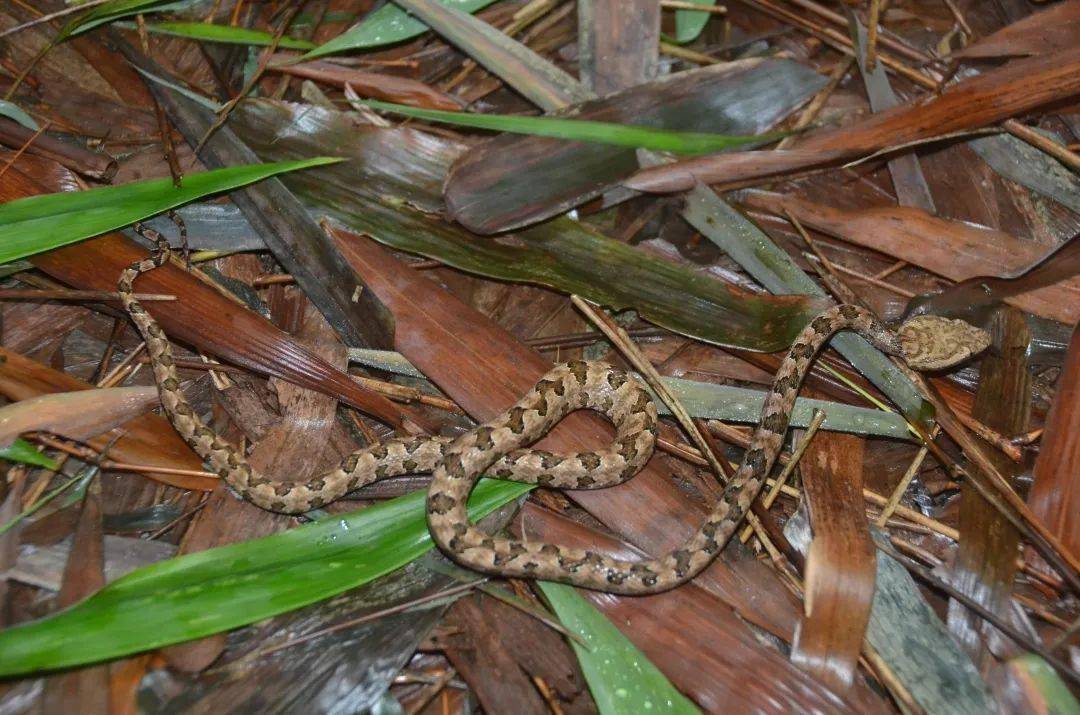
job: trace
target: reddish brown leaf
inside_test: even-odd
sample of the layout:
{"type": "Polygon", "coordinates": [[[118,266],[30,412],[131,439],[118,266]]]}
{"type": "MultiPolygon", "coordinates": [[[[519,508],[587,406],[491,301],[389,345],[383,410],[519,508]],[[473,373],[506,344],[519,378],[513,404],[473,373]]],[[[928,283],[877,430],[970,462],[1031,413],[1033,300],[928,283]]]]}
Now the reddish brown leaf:
{"type": "MultiPolygon", "coordinates": [[[[959,544],[953,567],[953,586],[1005,620],[1010,620],[1010,600],[1015,576],[1020,535],[1004,516],[984,500],[969,483],[962,486],[959,525],[959,544]]],[[[982,359],[979,383],[972,415],[1000,434],[1013,435],[1027,431],[1030,412],[1031,381],[1026,356],[1031,337],[1021,313],[1015,309],[1005,308],[996,315],[992,325],[993,350],[982,359]]],[[[990,653],[983,644],[982,621],[959,602],[950,601],[948,625],[952,634],[980,668],[990,665],[990,653]]],[[[1021,469],[1000,453],[995,452],[989,455],[1001,472],[1015,480],[1021,469]]]]}
{"type": "Polygon", "coordinates": [[[793,151],[753,151],[706,156],[642,170],[622,183],[629,188],[660,193],[684,191],[698,183],[730,185],[836,164],[843,160],[859,158],[876,152],[958,132],[985,127],[1049,104],[1067,99],[1080,93],[1080,45],[1069,50],[1047,56],[1017,60],[1003,67],[951,85],[938,96],[917,98],[891,110],[879,113],[852,126],[812,133],[801,140],[793,151]]]}
{"type": "Polygon", "coordinates": [[[1033,471],[1034,481],[1029,498],[1032,510],[1061,540],[1073,553],[1080,553],[1080,487],[1080,324],[1074,330],[1063,368],[1063,372],[1057,383],[1057,394],[1046,422],[1040,452],[1033,471]]]}
{"type": "Polygon", "coordinates": [[[34,431],[50,432],[81,441],[100,435],[153,408],[158,402],[157,389],[151,386],[133,386],[74,391],[37,396],[0,408],[0,445],[9,445],[22,434],[34,431]]]}
{"type": "Polygon", "coordinates": [[[1051,54],[1075,47],[1080,31],[1080,0],[1068,0],[1053,5],[1007,26],[951,54],[950,58],[984,58],[1051,54]]]}
{"type": "MultiPolygon", "coordinates": [[[[83,501],[80,517],[72,538],[72,548],[69,555],[57,601],[59,608],[73,605],[105,586],[104,565],[104,541],[99,480],[90,483],[83,501]]],[[[88,715],[106,715],[109,711],[108,664],[101,664],[47,677],[42,695],[42,712],[76,712],[88,715]]]]}
{"type": "Polygon", "coordinates": [[[876,553],[867,526],[862,491],[864,439],[852,435],[833,433],[818,433],[799,462],[813,529],[813,537],[806,560],[805,597],[806,611],[792,655],[792,661],[841,693],[852,687],[869,619],[875,584],[876,553]]]}
{"type": "MultiPolygon", "coordinates": [[[[87,441],[93,448],[101,449],[109,444],[109,457],[127,463],[196,471],[201,469],[201,461],[182,440],[164,417],[148,414],[122,425],[119,438],[113,442],[114,434],[109,434],[87,441]]],[[[4,348],[0,348],[0,393],[11,400],[25,400],[39,395],[80,390],[93,390],[92,386],[66,374],[47,367],[4,348]]],[[[219,480],[205,477],[147,473],[152,479],[183,489],[210,491],[219,484],[219,480]]]]}
{"type": "MultiPolygon", "coordinates": [[[[979,276],[996,275],[1023,268],[1035,262],[1052,249],[1029,240],[1020,240],[1001,231],[936,217],[920,209],[901,206],[845,210],[784,195],[757,191],[746,193],[745,204],[780,214],[788,210],[804,224],[852,243],[876,250],[956,281],[960,281],[979,276]]],[[[1080,320],[1080,276],[1056,284],[1005,299],[1010,303],[1025,310],[1070,324],[1080,320]]]]}
{"type": "Polygon", "coordinates": [[[312,61],[298,64],[270,66],[272,70],[343,88],[348,85],[360,96],[401,103],[426,108],[451,111],[462,111],[464,103],[452,96],[439,91],[417,80],[391,75],[360,71],[323,61],[312,61]]]}

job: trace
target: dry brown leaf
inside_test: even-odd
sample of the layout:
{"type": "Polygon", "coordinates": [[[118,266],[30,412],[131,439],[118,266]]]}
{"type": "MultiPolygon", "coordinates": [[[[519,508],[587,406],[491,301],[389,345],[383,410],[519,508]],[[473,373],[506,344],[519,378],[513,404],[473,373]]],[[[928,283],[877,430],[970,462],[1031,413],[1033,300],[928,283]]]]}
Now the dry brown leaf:
{"type": "Polygon", "coordinates": [[[805,613],[792,654],[792,661],[841,693],[846,692],[854,682],[873,599],[876,569],[875,550],[867,525],[862,490],[864,439],[848,434],[819,433],[809,445],[799,464],[813,530],[813,537],[806,560],[805,587],[805,613]]]}
{"type": "Polygon", "coordinates": [[[1029,497],[1032,510],[1061,540],[1073,553],[1080,553],[1080,487],[1080,324],[1075,329],[1063,366],[1063,372],[1057,383],[1057,393],[1046,422],[1039,455],[1033,470],[1033,484],[1029,497]]]}
{"type": "Polygon", "coordinates": [[[949,55],[949,59],[966,58],[985,58],[1050,54],[1075,47],[1080,33],[1080,0],[1069,0],[1056,4],[1013,23],[949,55]]]}
{"type": "MultiPolygon", "coordinates": [[[[115,435],[107,435],[87,441],[94,449],[101,449],[109,444],[109,457],[126,463],[193,471],[200,471],[203,463],[179,436],[164,417],[150,413],[120,426],[119,438],[114,441],[115,435]]],[[[0,393],[11,400],[25,400],[40,395],[81,390],[94,390],[93,386],[4,348],[0,347],[0,393]]],[[[148,476],[160,482],[183,489],[207,491],[215,488],[220,481],[215,478],[147,472],[148,476]]]]}
{"type": "MultiPolygon", "coordinates": [[[[745,194],[745,205],[782,215],[787,210],[806,225],[849,242],[879,251],[955,281],[981,276],[1002,274],[1031,265],[1051,249],[1034,241],[1020,240],[1001,231],[936,217],[920,209],[901,206],[846,210],[776,193],[753,191],[745,194]]],[[[1024,310],[1069,324],[1080,320],[1080,276],[1056,284],[1005,299],[1009,303],[1024,310]]]]}
{"type": "Polygon", "coordinates": [[[0,446],[7,446],[24,433],[36,431],[50,432],[78,441],[83,441],[111,430],[156,406],[158,402],[157,389],[150,386],[130,386],[65,392],[34,397],[0,408],[0,446]]]}

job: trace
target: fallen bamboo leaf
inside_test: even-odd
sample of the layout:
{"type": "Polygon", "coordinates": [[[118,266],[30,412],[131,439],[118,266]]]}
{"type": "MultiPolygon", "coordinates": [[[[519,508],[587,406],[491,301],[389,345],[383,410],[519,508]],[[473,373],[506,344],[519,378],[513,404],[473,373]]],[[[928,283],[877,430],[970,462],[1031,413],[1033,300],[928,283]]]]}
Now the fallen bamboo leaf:
{"type": "Polygon", "coordinates": [[[97,188],[79,192],[63,192],[22,198],[0,205],[0,263],[16,260],[110,231],[205,196],[230,190],[281,173],[341,161],[334,158],[320,158],[230,168],[186,175],[180,188],[175,187],[171,179],[156,179],[124,185],[97,188]]]}
{"type": "MultiPolygon", "coordinates": [[[[260,46],[270,46],[274,41],[274,35],[268,32],[207,22],[164,22],[162,23],[146,23],[144,27],[148,32],[202,41],[260,46]]],[[[310,50],[316,45],[310,41],[288,37],[281,37],[277,44],[280,48],[310,50]]],[[[125,29],[135,29],[134,25],[125,29]]]]}
{"type": "Polygon", "coordinates": [[[856,436],[819,434],[808,446],[799,466],[803,481],[803,495],[812,522],[813,538],[805,552],[804,594],[805,612],[791,656],[792,662],[839,692],[846,692],[854,683],[875,590],[876,551],[869,533],[862,494],[865,441],[856,436]]]}
{"type": "MultiPolygon", "coordinates": [[[[755,191],[744,194],[745,205],[780,214],[787,210],[804,224],[852,243],[876,250],[956,281],[962,281],[1028,267],[1044,257],[1048,250],[1032,241],[1019,240],[1001,231],[933,216],[917,208],[900,206],[845,210],[785,195],[755,191]]],[[[1025,310],[1070,324],[1080,319],[1080,278],[1074,277],[1056,284],[1004,298],[1010,303],[1025,310]]]]}
{"type": "MultiPolygon", "coordinates": [[[[761,391],[729,385],[716,384],[671,377],[662,377],[662,382],[688,410],[692,417],[722,420],[726,422],[755,423],[760,416],[765,394],[761,391]]],[[[821,411],[828,416],[822,427],[826,430],[889,437],[895,439],[911,439],[905,419],[894,413],[817,399],[798,397],[792,411],[790,424],[794,427],[806,427],[811,423],[813,412],[821,411]]],[[[358,348],[349,350],[349,360],[374,368],[412,377],[426,378],[398,352],[358,348]]],[[[665,404],[653,396],[660,414],[670,414],[665,404]]]]}
{"type": "Polygon", "coordinates": [[[573,588],[562,584],[539,582],[538,587],[563,625],[579,636],[587,645],[571,641],[600,714],[615,715],[639,713],[643,710],[655,713],[696,713],[701,712],[669,682],[665,676],[609,621],[573,588]]]}
{"type": "Polygon", "coordinates": [[[940,95],[917,98],[891,110],[879,113],[850,126],[805,135],[792,151],[762,152],[743,152],[729,156],[720,155],[690,159],[663,166],[647,168],[622,182],[624,186],[641,191],[667,193],[688,190],[697,182],[723,185],[754,181],[839,163],[844,160],[863,157],[869,154],[991,125],[1049,104],[1066,100],[1080,92],[1080,46],[1047,56],[1016,60],[1000,68],[948,86],[940,95]]]}
{"type": "MultiPolygon", "coordinates": [[[[432,548],[424,507],[426,493],[417,492],[349,514],[338,515],[268,537],[203,551],[142,568],[116,581],[84,601],[54,615],[0,631],[0,675],[10,676],[93,663],[200,637],[241,626],[306,605],[370,581],[407,563],[432,548]]],[[[470,502],[470,515],[475,519],[530,490],[532,486],[487,480],[477,487],[470,502]]]]}
{"type": "MultiPolygon", "coordinates": [[[[443,194],[448,215],[476,233],[489,234],[519,228],[561,214],[605,192],[635,172],[640,167],[635,149],[612,146],[569,144],[556,138],[504,136],[491,139],[463,154],[450,169],[443,194]]],[[[659,127],[671,130],[747,135],[764,132],[824,84],[824,78],[791,61],[751,59],[676,74],[573,107],[573,118],[659,127]]]]}
{"type": "Polygon", "coordinates": [[[354,229],[402,250],[439,258],[450,265],[493,277],[550,286],[617,309],[632,307],[653,323],[715,343],[747,345],[756,350],[784,349],[805,323],[821,311],[822,302],[806,297],[752,295],[675,263],[614,240],[581,223],[561,218],[496,241],[476,236],[433,215],[441,205],[439,190],[448,164],[464,148],[409,129],[359,127],[349,115],[316,108],[259,101],[242,105],[233,116],[233,128],[261,156],[286,156],[309,152],[313,145],[333,144],[337,152],[355,159],[337,169],[329,168],[285,184],[299,197],[354,229]],[[301,114],[311,131],[303,136],[289,129],[301,114]]]}
{"type": "Polygon", "coordinates": [[[53,43],[57,44],[71,37],[88,31],[103,24],[128,16],[147,13],[158,10],[163,10],[175,4],[175,0],[114,0],[94,8],[72,20],[60,30],[53,43]]]}
{"type": "Polygon", "coordinates": [[[1009,24],[994,32],[949,55],[943,59],[1014,57],[1051,54],[1072,48],[1080,31],[1080,0],[1067,0],[1048,7],[1009,24]]]}
{"type": "MultiPolygon", "coordinates": [[[[164,417],[156,414],[146,414],[121,426],[121,433],[88,440],[88,444],[98,451],[108,446],[108,454],[119,461],[174,470],[199,471],[203,463],[179,436],[164,417]]],[[[93,390],[94,386],[4,348],[0,348],[0,394],[13,401],[26,400],[39,395],[80,390],[93,390]]],[[[219,479],[164,473],[146,472],[148,477],[181,489],[208,491],[219,485],[219,479]]]]}
{"type": "Polygon", "coordinates": [[[111,430],[156,406],[158,402],[157,389],[151,386],[131,386],[58,393],[29,398],[0,408],[0,446],[9,446],[17,437],[28,432],[43,431],[61,435],[77,441],[83,441],[111,430]]]}
{"type": "Polygon", "coordinates": [[[555,103],[563,104],[587,99],[590,95],[573,77],[543,58],[526,46],[514,40],[485,22],[441,0],[395,0],[395,3],[420,19],[451,44],[461,49],[479,64],[502,79],[510,86],[541,107],[548,109],[555,103]]]}
{"type": "Polygon", "coordinates": [[[1057,391],[1050,412],[1047,417],[1039,454],[1032,471],[1033,481],[1028,500],[1035,515],[1074,553],[1080,553],[1080,519],[1075,518],[1080,511],[1080,480],[1075,479],[1080,472],[1080,325],[1074,327],[1071,341],[1057,385],[1057,391]]]}
{"type": "Polygon", "coordinates": [[[517,134],[548,137],[581,142],[588,142],[685,154],[699,154],[719,151],[755,143],[766,143],[788,136],[789,131],[746,136],[738,136],[698,132],[684,132],[639,125],[542,116],[517,116],[431,110],[369,100],[358,103],[371,108],[429,121],[517,134]]]}

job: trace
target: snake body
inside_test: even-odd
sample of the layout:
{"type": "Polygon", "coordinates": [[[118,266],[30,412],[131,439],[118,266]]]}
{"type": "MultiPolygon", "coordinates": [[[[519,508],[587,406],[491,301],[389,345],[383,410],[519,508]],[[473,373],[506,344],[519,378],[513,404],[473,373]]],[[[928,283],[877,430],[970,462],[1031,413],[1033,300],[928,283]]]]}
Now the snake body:
{"type": "Polygon", "coordinates": [[[903,357],[916,369],[935,369],[957,362],[986,347],[986,335],[957,322],[926,316],[894,333],[865,309],[852,305],[839,305],[817,316],[795,339],[765,399],[760,420],[739,468],[702,526],[681,547],[660,558],[630,562],[592,551],[542,543],[529,543],[484,533],[469,522],[465,502],[481,475],[558,488],[593,489],[619,484],[639,472],[654,452],[658,416],[651,397],[637,377],[602,363],[577,361],[554,366],[514,407],[458,437],[394,438],[349,454],[335,470],[301,483],[278,481],[256,473],[241,452],[203,424],[182,393],[168,337],[133,295],[136,276],[164,264],[171,252],[161,239],[156,253],[123,271],[118,284],[121,301],[145,340],[164,411],[180,435],[239,495],[266,510],[294,514],[322,506],[367,483],[402,474],[432,472],[427,501],[427,518],[434,541],[448,556],[467,568],[497,576],[539,578],[612,593],[641,594],[666,590],[693,578],[713,560],[739,525],[779,455],[798,390],[816,354],[838,330],[854,330],[886,354],[903,357]],[[587,408],[606,415],[616,427],[615,441],[607,450],[561,455],[528,448],[570,412],[587,408]],[[953,344],[944,350],[925,345],[927,338],[946,332],[953,344]]]}

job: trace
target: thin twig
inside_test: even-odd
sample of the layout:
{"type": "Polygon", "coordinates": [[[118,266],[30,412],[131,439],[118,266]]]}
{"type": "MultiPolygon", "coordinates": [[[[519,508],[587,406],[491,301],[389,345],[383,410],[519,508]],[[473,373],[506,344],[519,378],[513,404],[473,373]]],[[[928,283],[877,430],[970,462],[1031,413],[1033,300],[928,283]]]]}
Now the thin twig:
{"type": "MultiPolygon", "coordinates": [[[[0,289],[0,300],[59,300],[82,301],[106,301],[113,302],[122,300],[117,292],[86,290],[38,289],[0,289]]],[[[136,294],[136,298],[140,301],[177,301],[177,296],[164,294],[136,294]]]]}
{"type": "Polygon", "coordinates": [[[51,123],[50,121],[45,121],[39,129],[23,143],[4,165],[3,169],[0,169],[0,177],[2,177],[10,168],[35,141],[47,130],[51,123]]]}
{"type": "MultiPolygon", "coordinates": [[[[810,423],[806,429],[805,434],[793,451],[791,457],[770,487],[768,492],[761,499],[763,506],[767,509],[773,504],[814,437],[826,418],[826,414],[822,411],[815,409],[810,423]]],[[[740,536],[740,541],[745,544],[751,536],[751,530],[748,526],[740,536]]]]}
{"type": "Polygon", "coordinates": [[[923,445],[914,458],[902,478],[893,491],[883,508],[875,523],[879,527],[884,528],[916,474],[918,474],[925,459],[929,452],[929,448],[923,445]]]}

